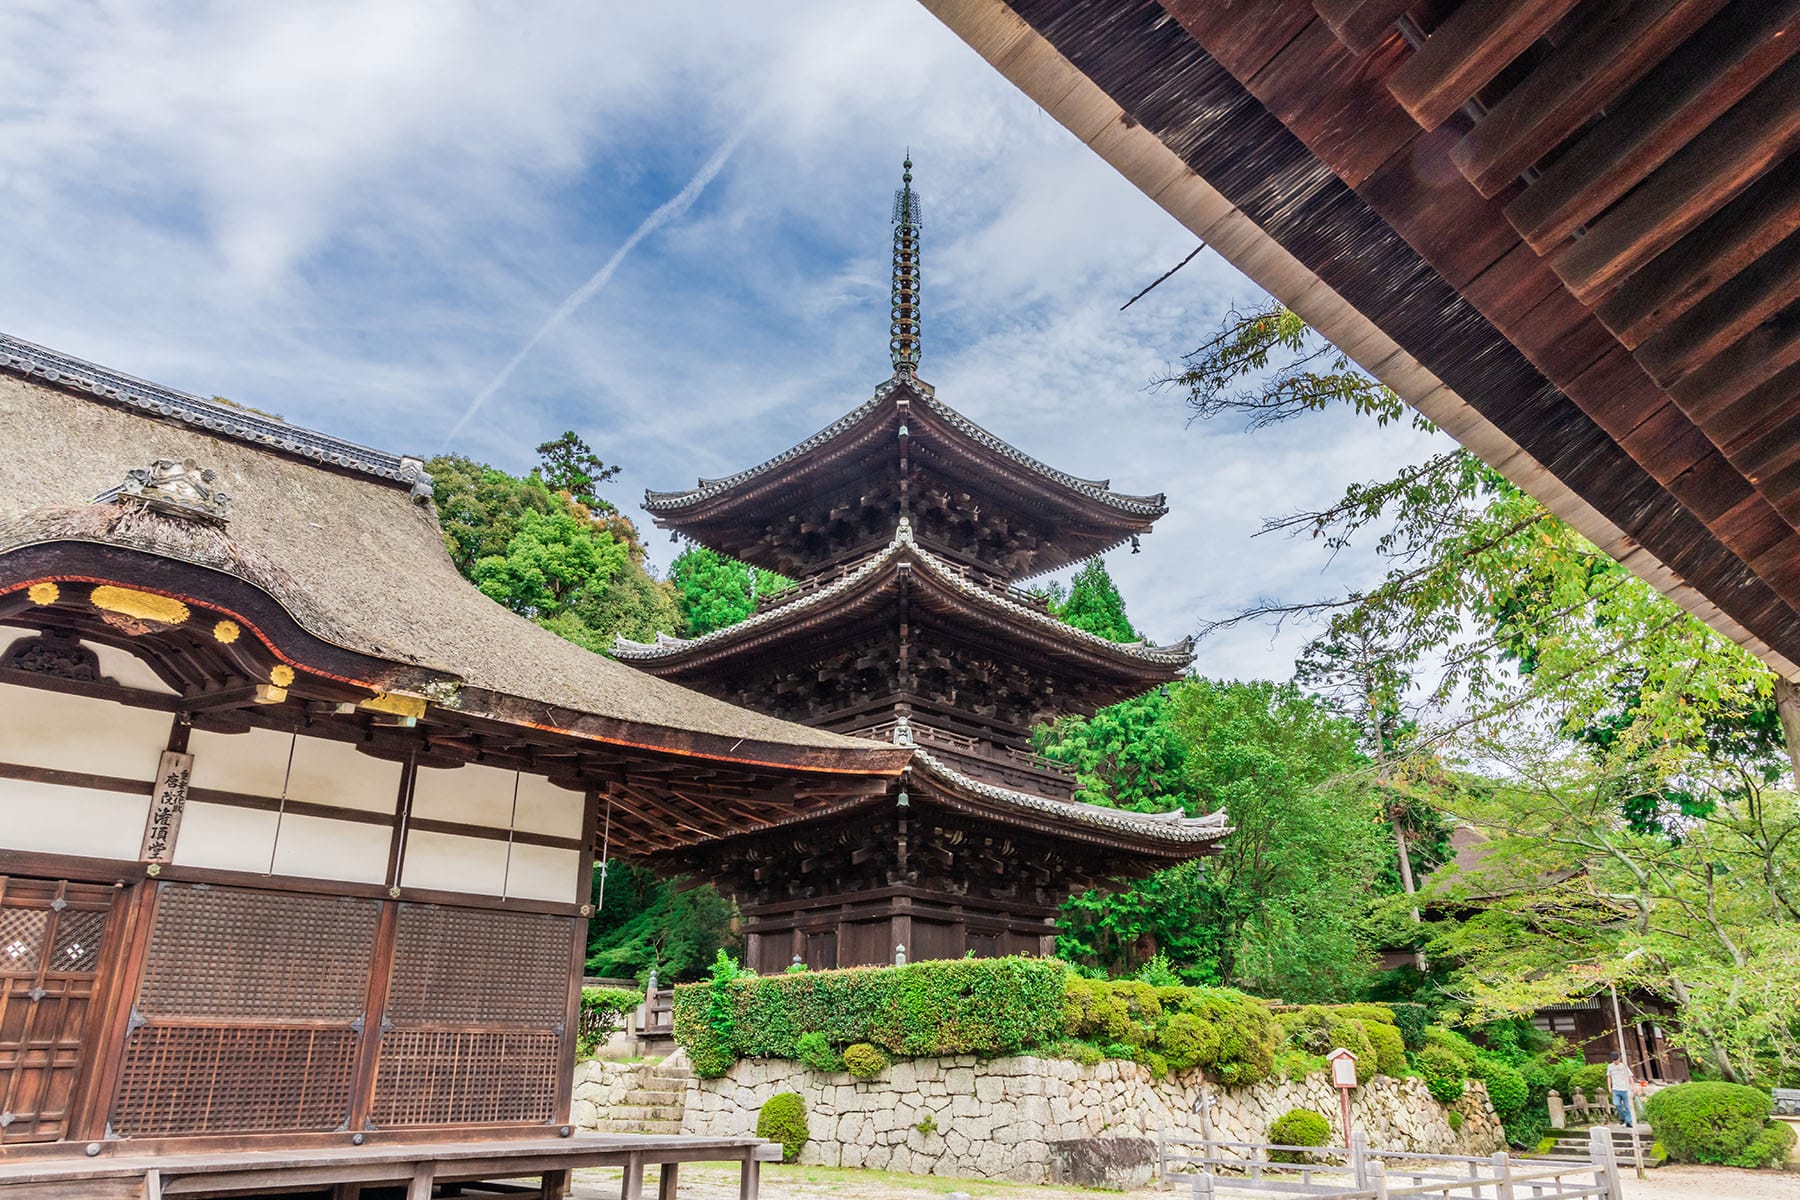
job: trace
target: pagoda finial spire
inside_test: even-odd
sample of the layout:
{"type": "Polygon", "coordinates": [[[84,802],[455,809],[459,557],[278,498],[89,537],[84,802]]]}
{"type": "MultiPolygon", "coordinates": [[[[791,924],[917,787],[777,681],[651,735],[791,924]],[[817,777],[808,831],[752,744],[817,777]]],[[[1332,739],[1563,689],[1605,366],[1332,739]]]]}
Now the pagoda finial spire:
{"type": "Polygon", "coordinates": [[[903,187],[895,192],[892,221],[894,225],[890,344],[893,367],[897,374],[912,374],[920,359],[920,281],[919,234],[922,221],[919,197],[912,189],[912,162],[909,150],[903,165],[903,187]]]}

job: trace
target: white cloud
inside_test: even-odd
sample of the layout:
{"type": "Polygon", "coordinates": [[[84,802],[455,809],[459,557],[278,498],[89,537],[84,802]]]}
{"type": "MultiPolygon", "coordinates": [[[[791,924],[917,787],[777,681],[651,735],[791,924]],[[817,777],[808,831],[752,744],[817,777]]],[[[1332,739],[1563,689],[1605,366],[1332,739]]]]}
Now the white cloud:
{"type": "MultiPolygon", "coordinates": [[[[1322,578],[1316,546],[1251,536],[1265,517],[1315,503],[1420,451],[1420,437],[1330,417],[1252,435],[1186,425],[1179,398],[1144,386],[1251,286],[1208,251],[1124,314],[1117,306],[1193,248],[1191,237],[996,74],[912,0],[658,6],[365,0],[304,6],[21,2],[0,8],[0,39],[15,51],[0,81],[0,329],[192,391],[222,393],[361,441],[427,454],[563,299],[589,280],[754,112],[741,146],[692,207],[641,240],[600,291],[542,337],[457,440],[456,449],[520,469],[537,443],[573,426],[624,469],[621,496],[737,469],[781,450],[861,401],[887,373],[886,218],[902,152],[911,145],[926,206],[924,374],[947,401],[1045,461],[1137,491],[1168,491],[1173,511],[1139,553],[1111,559],[1137,621],[1166,640],[1262,596],[1324,593],[1371,566],[1347,554],[1322,578]]],[[[1286,675],[1298,638],[1242,629],[1204,648],[1208,673],[1286,675]]]]}

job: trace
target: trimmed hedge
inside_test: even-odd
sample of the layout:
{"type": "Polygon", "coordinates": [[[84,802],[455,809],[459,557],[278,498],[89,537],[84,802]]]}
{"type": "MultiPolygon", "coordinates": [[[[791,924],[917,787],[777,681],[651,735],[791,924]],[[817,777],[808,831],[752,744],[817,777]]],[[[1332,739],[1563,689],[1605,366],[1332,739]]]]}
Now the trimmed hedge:
{"type": "Polygon", "coordinates": [[[687,1050],[697,1075],[721,1075],[740,1057],[799,1059],[798,1041],[804,1033],[819,1032],[832,1047],[867,1041],[892,1055],[912,1057],[974,1054],[989,1057],[1012,1054],[1052,1042],[1060,1036],[1062,994],[1067,967],[1055,960],[1014,957],[979,960],[928,961],[901,967],[874,967],[765,976],[736,976],[676,987],[673,1011],[674,1038],[687,1050]]]}
{"type": "Polygon", "coordinates": [[[1750,1086],[1720,1082],[1695,1082],[1672,1086],[1655,1093],[1648,1102],[1645,1115],[1672,1161],[1755,1168],[1781,1165],[1794,1142],[1794,1133],[1783,1123],[1770,1120],[1773,1105],[1770,1096],[1750,1086]]]}
{"type": "Polygon", "coordinates": [[[1172,1070],[1202,1069],[1222,1085],[1250,1084],[1269,1077],[1281,1037],[1265,1003],[1232,990],[1152,985],[1139,980],[1092,980],[1079,977],[1057,959],[1018,958],[930,961],[906,965],[748,977],[722,958],[709,982],[679,986],[674,996],[674,1032],[700,1076],[720,1076],[740,1057],[796,1059],[828,1071],[851,1056],[840,1048],[866,1042],[886,1058],[971,1054],[987,1057],[1036,1052],[1076,1058],[1106,1057],[1135,1060],[1159,1075],[1172,1070]]]}
{"type": "Polygon", "coordinates": [[[798,1093],[784,1092],[772,1096],[761,1106],[756,1126],[756,1136],[783,1144],[783,1162],[795,1162],[809,1137],[803,1098],[798,1093]]]}

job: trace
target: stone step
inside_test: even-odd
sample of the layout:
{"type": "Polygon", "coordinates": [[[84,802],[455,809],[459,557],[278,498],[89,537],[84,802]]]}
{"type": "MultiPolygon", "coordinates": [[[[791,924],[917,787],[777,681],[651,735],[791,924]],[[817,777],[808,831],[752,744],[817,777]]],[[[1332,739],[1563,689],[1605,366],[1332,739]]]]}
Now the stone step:
{"type": "Polygon", "coordinates": [[[670,1121],[620,1121],[603,1118],[596,1122],[595,1132],[617,1134],[679,1135],[682,1131],[682,1122],[678,1120],[670,1121]]]}
{"type": "Polygon", "coordinates": [[[600,1111],[600,1119],[633,1120],[672,1120],[678,1122],[682,1120],[685,1114],[685,1106],[661,1106],[636,1104],[627,1102],[605,1106],[600,1111]]]}
{"type": "Polygon", "coordinates": [[[627,1093],[626,1102],[633,1104],[656,1105],[685,1105],[686,1089],[680,1088],[661,1088],[637,1087],[627,1093]]]}

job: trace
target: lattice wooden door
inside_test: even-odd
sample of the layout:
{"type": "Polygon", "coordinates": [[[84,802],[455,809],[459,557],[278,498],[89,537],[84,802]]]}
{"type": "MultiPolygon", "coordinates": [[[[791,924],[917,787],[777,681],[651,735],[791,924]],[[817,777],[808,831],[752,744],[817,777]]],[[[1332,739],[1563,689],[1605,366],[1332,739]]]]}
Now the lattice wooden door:
{"type": "Polygon", "coordinates": [[[101,966],[103,944],[117,891],[104,886],[0,876],[0,1145],[58,1140],[65,1135],[77,1082],[86,1062],[86,1033],[101,966]]]}

